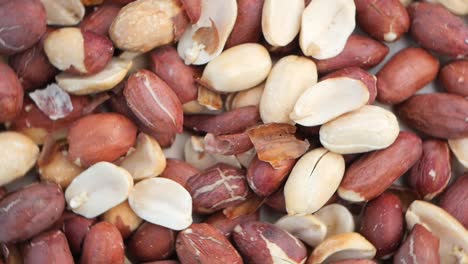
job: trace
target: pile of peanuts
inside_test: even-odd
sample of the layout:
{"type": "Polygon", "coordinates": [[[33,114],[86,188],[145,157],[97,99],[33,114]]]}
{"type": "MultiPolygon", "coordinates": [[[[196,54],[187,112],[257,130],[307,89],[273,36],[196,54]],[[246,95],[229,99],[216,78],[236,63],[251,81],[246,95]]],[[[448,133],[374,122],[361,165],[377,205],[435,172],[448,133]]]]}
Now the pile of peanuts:
{"type": "Polygon", "coordinates": [[[468,0],[53,0],[0,0],[0,264],[119,264],[130,263],[163,264],[288,264],[297,263],[372,264],[380,263],[411,264],[468,264],[468,172],[468,84],[468,0]],[[395,53],[388,48],[404,47],[395,53]]]}

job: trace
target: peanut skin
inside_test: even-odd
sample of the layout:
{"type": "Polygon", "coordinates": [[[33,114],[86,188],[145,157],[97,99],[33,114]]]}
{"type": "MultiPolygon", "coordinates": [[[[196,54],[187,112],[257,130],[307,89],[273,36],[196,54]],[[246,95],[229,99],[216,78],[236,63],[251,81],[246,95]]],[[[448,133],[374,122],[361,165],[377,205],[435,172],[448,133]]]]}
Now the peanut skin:
{"type": "Polygon", "coordinates": [[[64,234],[60,231],[55,230],[44,233],[36,237],[29,242],[26,246],[24,252],[24,264],[39,264],[54,263],[73,264],[74,262],[67,240],[64,234]]]}
{"type": "Polygon", "coordinates": [[[464,97],[468,97],[468,60],[456,60],[444,66],[441,70],[439,75],[439,79],[443,87],[450,93],[456,94],[464,97]]]}
{"type": "Polygon", "coordinates": [[[13,70],[7,65],[0,62],[0,122],[5,122],[14,120],[20,113],[23,105],[23,98],[24,92],[20,82],[17,76],[13,70]]]}
{"type": "Polygon", "coordinates": [[[258,42],[261,38],[261,22],[262,12],[264,0],[237,0],[238,9],[238,13],[235,25],[226,43],[226,48],[229,48],[238,45],[246,43],[253,43],[258,42]]]}
{"type": "Polygon", "coordinates": [[[108,263],[123,264],[125,256],[124,253],[124,247],[123,240],[117,228],[113,225],[107,222],[100,222],[92,227],[85,237],[81,259],[81,264],[108,263]]]}
{"type": "Polygon", "coordinates": [[[439,68],[439,64],[438,60],[426,51],[420,48],[407,48],[397,53],[377,74],[377,87],[378,91],[377,100],[385,104],[397,104],[402,102],[431,82],[436,78],[439,68]]]}
{"type": "Polygon", "coordinates": [[[105,4],[99,6],[91,13],[85,17],[82,21],[80,25],[83,31],[89,31],[93,32],[97,34],[106,36],[112,23],[114,19],[117,15],[121,8],[117,5],[111,4],[105,4]]]}
{"type": "Polygon", "coordinates": [[[389,48],[385,45],[371,38],[360,35],[352,34],[348,39],[343,51],[338,55],[330,59],[316,60],[317,69],[319,73],[327,73],[347,67],[360,67],[366,69],[370,68],[380,63],[385,58],[389,51],[389,48]]]}

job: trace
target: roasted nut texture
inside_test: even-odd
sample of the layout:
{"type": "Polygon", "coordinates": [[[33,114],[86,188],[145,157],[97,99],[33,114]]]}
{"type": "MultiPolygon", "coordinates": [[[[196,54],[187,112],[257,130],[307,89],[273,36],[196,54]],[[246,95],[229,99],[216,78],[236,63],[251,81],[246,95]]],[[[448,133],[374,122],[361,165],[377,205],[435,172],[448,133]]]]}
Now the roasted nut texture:
{"type": "Polygon", "coordinates": [[[439,239],[422,225],[421,224],[417,224],[412,228],[411,232],[393,258],[393,264],[415,264],[419,263],[438,264],[440,263],[440,257],[438,252],[439,246],[439,239]]]}
{"type": "Polygon", "coordinates": [[[466,191],[468,184],[468,175],[465,174],[457,179],[447,190],[441,198],[440,205],[442,208],[452,215],[466,228],[468,228],[468,213],[467,209],[468,205],[466,203],[468,195],[466,191]]]}
{"type": "Polygon", "coordinates": [[[421,197],[427,200],[431,200],[445,190],[451,178],[452,168],[449,148],[446,142],[439,140],[425,140],[422,145],[423,151],[419,160],[415,163],[410,172],[409,182],[413,189],[417,191],[421,197]]]}
{"type": "Polygon", "coordinates": [[[229,206],[237,205],[246,200],[249,190],[246,180],[245,173],[243,170],[222,163],[209,168],[201,173],[190,178],[187,182],[187,187],[192,197],[193,201],[194,211],[198,213],[211,213],[229,206]]]}
{"type": "Polygon", "coordinates": [[[226,263],[239,264],[243,263],[241,256],[221,232],[209,224],[202,223],[200,224],[193,224],[188,228],[182,231],[177,235],[176,248],[177,255],[181,263],[186,264],[191,264],[204,263],[209,264],[226,263]]]}
{"type": "Polygon", "coordinates": [[[441,70],[439,75],[439,79],[444,89],[451,93],[466,97],[468,96],[468,77],[466,76],[468,71],[468,60],[456,60],[444,66],[441,70]]]}
{"type": "Polygon", "coordinates": [[[83,245],[83,252],[81,258],[81,263],[85,264],[98,263],[107,263],[124,264],[124,247],[123,240],[117,228],[113,225],[107,222],[101,222],[91,227],[85,238],[83,245]]]}
{"type": "Polygon", "coordinates": [[[419,158],[422,152],[422,143],[420,138],[412,132],[401,132],[396,140],[392,145],[385,149],[366,154],[350,165],[346,172],[338,190],[339,197],[349,201],[356,202],[369,201],[383,193],[393,182],[404,174],[419,158]]]}
{"type": "Polygon", "coordinates": [[[23,251],[24,256],[23,260],[25,264],[42,263],[54,263],[73,264],[74,262],[70,249],[68,245],[67,239],[61,231],[56,230],[46,232],[34,238],[28,243],[23,251]]]}
{"type": "Polygon", "coordinates": [[[0,201],[0,225],[3,231],[0,234],[0,241],[4,243],[9,243],[23,241],[29,239],[50,227],[58,219],[64,210],[65,204],[63,192],[57,184],[49,183],[40,183],[31,185],[10,194],[0,201]]]}
{"type": "Polygon", "coordinates": [[[427,94],[415,95],[397,107],[396,111],[398,116],[409,126],[423,133],[433,137],[453,139],[468,137],[468,122],[466,121],[468,116],[468,101],[463,97],[456,95],[441,93],[433,93],[427,94]]]}
{"type": "Polygon", "coordinates": [[[404,231],[404,227],[403,214],[400,200],[396,195],[389,193],[384,193],[367,204],[362,217],[361,224],[360,233],[365,237],[376,247],[377,251],[376,257],[380,258],[388,256],[398,249],[400,243],[403,237],[404,231]]]}
{"type": "Polygon", "coordinates": [[[248,222],[235,227],[233,234],[233,238],[236,246],[248,263],[263,263],[268,264],[277,263],[278,259],[289,263],[304,263],[307,256],[307,252],[305,246],[295,237],[286,231],[272,224],[261,222],[248,222]]]}
{"type": "Polygon", "coordinates": [[[69,246],[71,251],[74,255],[78,255],[81,253],[83,242],[87,234],[91,227],[96,221],[96,219],[89,219],[79,215],[71,214],[72,215],[64,220],[61,228],[66,237],[69,246]]]}
{"type": "Polygon", "coordinates": [[[0,63],[0,81],[0,122],[4,122],[11,121],[19,115],[21,111],[23,104],[23,98],[24,92],[20,82],[17,76],[13,70],[7,65],[1,62],[0,63]]]}
{"type": "Polygon", "coordinates": [[[397,40],[405,33],[409,30],[410,22],[409,16],[403,4],[398,0],[379,0],[375,1],[367,0],[355,0],[357,11],[357,21],[360,27],[367,33],[379,40],[389,42],[393,42],[397,40]]]}
{"type": "Polygon", "coordinates": [[[403,102],[419,90],[431,82],[436,78],[439,68],[439,64],[438,60],[426,51],[420,48],[407,48],[397,53],[377,74],[378,101],[387,104],[397,104],[403,102]]]}
{"type": "Polygon", "coordinates": [[[131,255],[141,262],[148,261],[162,260],[171,256],[175,251],[175,243],[176,235],[174,231],[167,228],[149,223],[143,223],[137,230],[130,239],[127,245],[129,251],[131,255]]]}
{"type": "Polygon", "coordinates": [[[1,1],[0,6],[0,26],[1,30],[0,35],[1,42],[0,47],[0,54],[5,55],[11,55],[25,50],[33,46],[41,37],[46,31],[46,16],[45,9],[39,0],[18,0],[16,1],[1,1]]]}
{"type": "Polygon", "coordinates": [[[137,127],[129,120],[121,115],[113,113],[101,113],[86,116],[80,119],[71,127],[67,138],[69,145],[69,159],[79,166],[88,167],[100,161],[113,161],[126,153],[136,142],[136,135],[137,127]]]}

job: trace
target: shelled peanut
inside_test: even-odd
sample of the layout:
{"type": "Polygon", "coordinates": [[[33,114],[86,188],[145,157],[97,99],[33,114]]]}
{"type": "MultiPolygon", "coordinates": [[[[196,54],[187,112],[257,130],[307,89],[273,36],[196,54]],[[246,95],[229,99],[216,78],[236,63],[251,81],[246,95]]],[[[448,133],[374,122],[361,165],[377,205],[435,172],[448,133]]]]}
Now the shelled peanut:
{"type": "Polygon", "coordinates": [[[277,263],[336,263],[347,264],[391,262],[396,263],[468,263],[468,175],[460,171],[468,169],[468,45],[467,4],[462,0],[401,1],[330,0],[288,1],[266,0],[27,0],[0,1],[0,240],[0,263],[158,263],[162,264],[277,263]],[[405,47],[408,37],[414,41],[414,47],[405,47]]]}

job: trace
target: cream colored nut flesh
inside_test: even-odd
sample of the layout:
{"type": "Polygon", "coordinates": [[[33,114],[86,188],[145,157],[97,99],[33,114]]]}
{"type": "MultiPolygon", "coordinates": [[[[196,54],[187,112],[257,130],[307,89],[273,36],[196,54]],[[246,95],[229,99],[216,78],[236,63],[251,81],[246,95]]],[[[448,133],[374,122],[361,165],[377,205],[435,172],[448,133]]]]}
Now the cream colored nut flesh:
{"type": "Polygon", "coordinates": [[[123,160],[120,165],[120,166],[128,171],[132,176],[134,180],[139,180],[150,177],[159,176],[164,170],[166,166],[166,159],[164,154],[160,146],[156,140],[150,136],[144,133],[140,133],[137,138],[137,142],[135,147],[123,160]]]}
{"type": "Polygon", "coordinates": [[[408,229],[412,229],[414,225],[421,224],[425,227],[440,239],[439,253],[440,255],[440,263],[449,264],[467,263],[459,260],[463,259],[468,260],[468,230],[465,229],[463,225],[443,209],[433,204],[419,200],[415,200],[409,207],[406,213],[405,217],[408,229]]]}
{"type": "Polygon", "coordinates": [[[106,221],[115,224],[121,223],[127,227],[129,232],[132,232],[138,228],[143,221],[140,217],[137,216],[133,210],[129,206],[128,200],[127,200],[110,209],[106,212],[100,217],[104,221],[106,221]]]}
{"type": "Polygon", "coordinates": [[[56,77],[57,84],[63,89],[68,92],[75,95],[86,95],[106,91],[112,89],[124,79],[132,64],[132,62],[128,60],[124,60],[116,58],[113,58],[105,68],[105,69],[96,74],[88,76],[81,76],[64,72],[60,73],[56,77]]]}
{"type": "Polygon", "coordinates": [[[84,171],[74,179],[65,191],[65,198],[70,209],[75,213],[88,218],[93,218],[103,213],[126,200],[133,185],[133,178],[127,171],[109,162],[99,162],[84,171]]]}
{"type": "Polygon", "coordinates": [[[468,1],[466,0],[427,0],[427,2],[436,3],[442,4],[445,7],[454,14],[462,16],[468,15],[468,1]]]}
{"type": "Polygon", "coordinates": [[[451,150],[454,154],[458,161],[462,164],[465,169],[468,169],[468,138],[462,138],[460,139],[449,139],[448,142],[449,145],[451,150]]]}
{"type": "Polygon", "coordinates": [[[344,174],[345,168],[345,162],[341,155],[331,152],[323,148],[318,148],[304,154],[295,165],[286,182],[284,189],[284,193],[286,205],[286,209],[289,215],[311,214],[319,210],[333,195],[338,188],[344,174]]]}
{"type": "Polygon", "coordinates": [[[83,169],[72,162],[68,158],[68,153],[65,151],[56,150],[51,156],[49,162],[43,165],[38,165],[38,171],[40,175],[41,180],[44,181],[54,182],[60,185],[64,189],[66,189],[73,179],[83,172],[83,169]]]}
{"type": "Polygon", "coordinates": [[[292,42],[299,32],[301,24],[301,17],[305,7],[304,1],[300,0],[279,1],[277,0],[265,0],[262,13],[262,28],[263,34],[267,42],[273,46],[277,47],[280,46],[285,46],[291,42],[292,42]]]}
{"type": "Polygon", "coordinates": [[[127,73],[127,77],[128,76],[132,74],[135,73],[141,69],[148,69],[150,65],[149,57],[147,53],[135,52],[126,51],[119,55],[120,59],[133,61],[131,67],[127,73]]]}
{"type": "Polygon", "coordinates": [[[305,55],[313,57],[317,59],[326,59],[334,57],[341,53],[344,48],[348,38],[354,30],[355,26],[355,18],[356,8],[353,0],[313,0],[304,11],[302,15],[301,30],[299,42],[301,49],[305,55]]]}
{"type": "Polygon", "coordinates": [[[369,98],[369,93],[367,88],[363,82],[353,79],[345,77],[326,79],[318,83],[304,91],[297,101],[290,116],[293,121],[304,126],[314,126],[321,125],[348,112],[355,110],[366,104],[369,98]]]}
{"type": "Polygon", "coordinates": [[[201,114],[212,113],[216,113],[217,111],[210,110],[206,107],[200,104],[197,100],[194,100],[183,104],[183,110],[184,114],[201,114]]]}
{"type": "Polygon", "coordinates": [[[317,71],[315,63],[311,60],[305,57],[290,55],[279,60],[273,67],[267,79],[263,93],[260,102],[260,113],[263,123],[270,123],[274,122],[278,123],[294,123],[289,116],[293,109],[296,102],[302,93],[317,82],[317,71]]]}
{"type": "Polygon", "coordinates": [[[85,8],[80,0],[41,0],[42,3],[46,11],[48,25],[70,26],[77,25],[82,20],[85,14],[85,8]]]}
{"type": "Polygon", "coordinates": [[[277,226],[287,231],[300,240],[312,247],[315,247],[319,244],[324,240],[327,233],[327,228],[324,222],[312,215],[302,215],[300,216],[285,216],[279,219],[275,224],[277,226]]]}
{"type": "Polygon", "coordinates": [[[237,16],[237,4],[236,0],[226,0],[222,1],[216,0],[202,0],[201,14],[199,20],[194,24],[188,27],[180,39],[178,45],[177,49],[180,56],[184,60],[186,64],[202,65],[207,63],[216,57],[221,53],[230,34],[234,26],[237,16]]]}
{"type": "Polygon", "coordinates": [[[315,248],[308,260],[306,264],[329,263],[335,261],[351,259],[372,259],[376,253],[376,248],[360,234],[352,232],[354,233],[346,233],[333,236],[326,239],[315,248]]]}
{"type": "Polygon", "coordinates": [[[143,180],[136,184],[130,194],[129,199],[130,206],[137,215],[146,221],[154,224],[159,225],[175,230],[181,230],[186,228],[192,224],[192,199],[187,190],[178,183],[169,179],[157,177],[143,180]]]}
{"type": "Polygon", "coordinates": [[[342,154],[361,153],[385,148],[391,145],[397,138],[399,131],[398,121],[393,113],[380,107],[371,105],[365,105],[357,110],[347,113],[321,126],[319,134],[322,145],[331,151],[342,154]]]}
{"type": "Polygon", "coordinates": [[[201,78],[202,82],[207,84],[211,88],[220,92],[235,92],[249,89],[261,83],[267,78],[272,66],[272,62],[269,54],[266,48],[259,44],[253,43],[245,43],[226,50],[207,64],[201,78]]]}
{"type": "Polygon", "coordinates": [[[206,153],[204,149],[204,137],[191,136],[186,142],[184,148],[184,155],[185,161],[200,170],[204,170],[208,168],[213,166],[218,163],[223,163],[240,168],[242,167],[239,161],[235,155],[226,155],[206,153]]]}
{"type": "Polygon", "coordinates": [[[321,208],[321,209],[314,214],[314,216],[324,223],[326,224],[327,230],[326,238],[339,234],[353,232],[355,229],[355,224],[353,216],[349,210],[345,206],[338,204],[331,204],[321,208]]]}
{"type": "Polygon", "coordinates": [[[39,148],[30,138],[20,133],[14,132],[0,132],[0,187],[18,178],[22,177],[33,167],[37,160],[39,155],[39,148]]]}
{"type": "Polygon", "coordinates": [[[202,86],[199,86],[198,88],[197,101],[200,105],[211,111],[218,111],[223,110],[223,107],[224,103],[222,98],[220,94],[219,93],[209,89],[202,86]]]}
{"type": "Polygon", "coordinates": [[[122,50],[138,52],[145,52],[162,45],[168,44],[174,41],[174,35],[175,29],[174,18],[183,12],[177,1],[173,0],[138,0],[128,4],[122,8],[110,27],[109,32],[110,37],[115,45],[122,50]]]}
{"type": "Polygon", "coordinates": [[[251,89],[250,89],[236,93],[237,94],[232,94],[232,99],[229,105],[226,102],[226,107],[230,109],[228,110],[233,110],[239,108],[247,106],[259,106],[260,102],[263,92],[265,84],[263,83],[251,89]]]}
{"type": "Polygon", "coordinates": [[[44,50],[50,62],[58,69],[63,71],[72,67],[79,71],[86,74],[87,70],[84,62],[85,58],[84,41],[82,33],[80,28],[72,27],[67,27],[55,30],[47,35],[47,37],[44,42],[44,50]]]}

